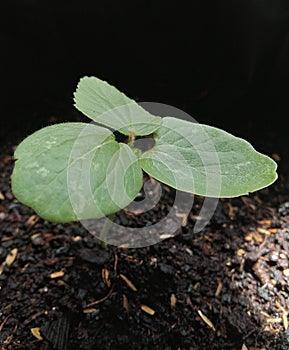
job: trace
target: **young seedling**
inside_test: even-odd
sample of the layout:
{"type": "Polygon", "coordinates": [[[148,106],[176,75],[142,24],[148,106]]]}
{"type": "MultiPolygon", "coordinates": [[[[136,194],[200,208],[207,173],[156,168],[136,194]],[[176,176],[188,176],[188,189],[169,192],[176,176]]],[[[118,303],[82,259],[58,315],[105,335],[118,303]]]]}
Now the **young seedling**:
{"type": "Polygon", "coordinates": [[[29,136],[20,143],[15,152],[15,164],[12,176],[12,191],[19,201],[31,207],[41,217],[49,221],[63,223],[86,219],[95,219],[112,215],[130,204],[139,192],[143,183],[143,171],[161,182],[178,190],[209,197],[235,197],[267,187],[277,179],[276,163],[267,156],[258,152],[246,141],[217,128],[170,117],[163,118],[153,115],[112,86],[96,77],[85,77],[80,80],[74,95],[75,107],[95,123],[68,122],[46,127],[29,136]],[[140,150],[135,139],[148,135],[155,140],[151,149],[140,150]],[[114,131],[126,136],[126,142],[116,142],[114,131]]]}

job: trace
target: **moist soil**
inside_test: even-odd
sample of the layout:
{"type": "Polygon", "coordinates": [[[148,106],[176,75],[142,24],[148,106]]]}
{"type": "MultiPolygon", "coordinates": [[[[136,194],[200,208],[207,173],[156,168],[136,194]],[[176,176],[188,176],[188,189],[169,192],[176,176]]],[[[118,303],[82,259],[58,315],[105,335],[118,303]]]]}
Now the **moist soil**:
{"type": "MultiPolygon", "coordinates": [[[[195,198],[194,206],[188,218],[180,216],[182,225],[173,237],[167,236],[158,244],[136,249],[110,245],[104,251],[97,238],[79,223],[65,224],[55,224],[42,220],[29,208],[19,203],[13,196],[10,186],[10,178],[13,167],[13,153],[16,143],[1,150],[0,162],[0,350],[21,349],[60,350],[81,349],[86,350],[155,349],[226,350],[289,349],[288,313],[289,309],[289,184],[286,166],[280,167],[279,178],[274,185],[250,195],[228,200],[220,200],[214,215],[209,224],[200,232],[194,233],[193,228],[203,201],[201,197],[195,198]]],[[[115,220],[128,227],[140,227],[159,221],[171,207],[175,192],[164,185],[160,203],[145,215],[135,215],[122,210],[115,220]]],[[[283,156],[275,152],[274,157],[280,165],[283,161],[283,156]]]]}

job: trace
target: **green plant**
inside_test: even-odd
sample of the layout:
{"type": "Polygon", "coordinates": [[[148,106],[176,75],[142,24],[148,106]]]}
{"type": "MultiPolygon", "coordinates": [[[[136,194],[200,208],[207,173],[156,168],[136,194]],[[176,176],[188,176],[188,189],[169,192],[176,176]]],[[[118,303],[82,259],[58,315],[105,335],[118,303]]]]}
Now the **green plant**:
{"type": "Polygon", "coordinates": [[[74,96],[75,107],[96,123],[62,123],[46,127],[29,136],[20,143],[15,152],[15,164],[12,176],[12,191],[19,201],[33,208],[38,215],[53,222],[69,222],[82,219],[99,218],[110,215],[125,207],[135,198],[143,183],[143,170],[151,176],[162,182],[179,190],[210,197],[236,197],[265,187],[277,180],[276,165],[272,159],[258,152],[246,141],[216,128],[171,117],[162,118],[149,113],[134,101],[107,83],[94,77],[85,77],[80,80],[74,96]],[[155,143],[151,149],[143,151],[136,147],[136,137],[149,136],[153,137],[155,143]],[[126,142],[116,142],[113,130],[126,136],[126,142]]]}

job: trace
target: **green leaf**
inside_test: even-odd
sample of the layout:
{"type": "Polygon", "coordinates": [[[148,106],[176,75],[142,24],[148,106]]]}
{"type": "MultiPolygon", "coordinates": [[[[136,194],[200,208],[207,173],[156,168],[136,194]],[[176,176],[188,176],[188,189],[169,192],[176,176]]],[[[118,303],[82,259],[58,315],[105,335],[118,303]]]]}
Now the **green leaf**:
{"type": "Polygon", "coordinates": [[[124,94],[106,82],[94,77],[82,77],[79,82],[76,91],[74,95],[75,107],[89,118],[98,123],[104,125],[120,132],[126,135],[134,134],[139,136],[148,135],[158,129],[162,122],[162,118],[154,116],[145,110],[133,100],[129,98],[124,94]]]}
{"type": "Polygon", "coordinates": [[[276,180],[276,163],[268,157],[258,152],[246,141],[217,128],[169,117],[165,117],[162,124],[155,134],[155,145],[153,149],[144,153],[140,160],[141,167],[149,174],[159,180],[177,189],[208,197],[233,197],[246,194],[268,186],[276,180]]]}
{"type": "Polygon", "coordinates": [[[64,123],[44,128],[36,132],[24,140],[17,148],[15,152],[16,161],[12,177],[12,189],[14,194],[19,201],[33,208],[38,215],[45,219],[56,222],[68,222],[81,219],[99,218],[114,213],[128,205],[135,197],[142,185],[142,172],[135,155],[127,145],[117,143],[114,139],[114,135],[107,129],[90,124],[78,123],[64,123]]]}

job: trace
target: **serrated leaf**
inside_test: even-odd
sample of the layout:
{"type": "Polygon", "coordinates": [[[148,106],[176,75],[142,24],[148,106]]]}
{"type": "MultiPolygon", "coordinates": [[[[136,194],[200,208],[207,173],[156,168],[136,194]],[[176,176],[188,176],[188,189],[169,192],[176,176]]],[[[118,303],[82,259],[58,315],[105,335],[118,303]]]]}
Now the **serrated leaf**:
{"type": "Polygon", "coordinates": [[[162,126],[155,132],[155,145],[153,149],[144,153],[141,157],[140,162],[141,166],[148,174],[165,183],[179,190],[210,197],[233,197],[249,193],[268,186],[276,180],[276,163],[268,157],[258,152],[246,141],[219,129],[205,125],[190,122],[166,116],[163,120],[162,126]]]}
{"type": "Polygon", "coordinates": [[[154,116],[145,110],[133,100],[128,97],[117,89],[106,82],[94,77],[82,77],[79,82],[76,91],[74,95],[75,107],[88,117],[98,123],[118,131],[126,135],[134,134],[139,136],[148,135],[158,129],[162,122],[162,118],[154,116]]]}
{"type": "Polygon", "coordinates": [[[12,177],[12,189],[14,194],[19,201],[33,208],[38,215],[45,219],[56,222],[68,222],[83,219],[99,218],[115,212],[128,205],[135,197],[142,185],[142,172],[135,155],[127,145],[117,143],[114,139],[114,135],[107,129],[95,125],[82,123],[64,123],[44,128],[36,132],[24,140],[17,148],[15,154],[16,161],[12,177]]]}

